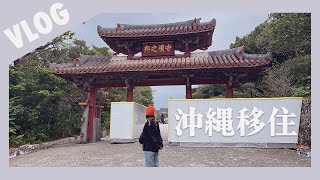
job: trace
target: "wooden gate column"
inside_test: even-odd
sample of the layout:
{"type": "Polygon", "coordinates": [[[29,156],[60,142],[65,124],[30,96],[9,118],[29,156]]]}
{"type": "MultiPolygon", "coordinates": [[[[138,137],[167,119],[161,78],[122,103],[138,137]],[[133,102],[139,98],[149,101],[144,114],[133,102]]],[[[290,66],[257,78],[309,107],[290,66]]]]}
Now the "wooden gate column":
{"type": "Polygon", "coordinates": [[[88,136],[88,141],[91,142],[93,141],[93,120],[96,116],[96,95],[97,91],[96,87],[92,86],[90,87],[89,96],[89,105],[88,126],[87,132],[88,136]]]}
{"type": "Polygon", "coordinates": [[[186,99],[192,99],[192,86],[190,80],[190,79],[188,76],[186,83],[186,99]]]}
{"type": "Polygon", "coordinates": [[[226,98],[233,98],[233,87],[232,80],[232,76],[230,76],[229,80],[226,84],[226,92],[227,90],[226,94],[226,98]]]}
{"type": "Polygon", "coordinates": [[[126,81],[127,89],[127,102],[132,102],[133,100],[133,91],[134,87],[130,81],[126,81]]]}

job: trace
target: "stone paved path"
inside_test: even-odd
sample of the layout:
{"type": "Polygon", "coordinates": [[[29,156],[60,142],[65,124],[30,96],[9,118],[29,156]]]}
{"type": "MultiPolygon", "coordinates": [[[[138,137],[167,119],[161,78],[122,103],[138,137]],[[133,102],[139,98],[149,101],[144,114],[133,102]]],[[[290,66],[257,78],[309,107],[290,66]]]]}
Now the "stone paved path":
{"type": "MultiPolygon", "coordinates": [[[[11,167],[21,166],[24,167],[85,167],[92,166],[115,167],[139,167],[143,166],[143,154],[141,146],[139,143],[122,144],[110,144],[110,140],[104,140],[99,142],[87,144],[70,144],[57,146],[32,153],[18,156],[10,159],[9,163],[11,167]]],[[[271,167],[275,166],[279,167],[286,166],[311,166],[311,159],[297,156],[295,151],[286,149],[268,149],[246,148],[198,148],[171,146],[170,147],[166,141],[164,143],[165,147],[160,153],[160,165],[167,167],[235,167],[239,166],[246,167],[271,167]]]]}
{"type": "MultiPolygon", "coordinates": [[[[167,141],[164,141],[164,149],[160,151],[160,166],[165,167],[263,167],[282,167],[286,166],[293,167],[311,166],[311,159],[297,156],[295,151],[286,149],[269,149],[247,148],[221,148],[205,147],[201,148],[191,147],[169,146],[167,141]]],[[[94,166],[111,167],[142,167],[144,163],[142,147],[139,143],[119,144],[110,144],[110,139],[106,138],[104,140],[95,143],[83,144],[73,144],[61,145],[28,154],[18,156],[10,159],[9,163],[11,167],[84,167],[94,166]]],[[[161,125],[161,132],[163,139],[167,139],[167,125],[161,125]]]]}

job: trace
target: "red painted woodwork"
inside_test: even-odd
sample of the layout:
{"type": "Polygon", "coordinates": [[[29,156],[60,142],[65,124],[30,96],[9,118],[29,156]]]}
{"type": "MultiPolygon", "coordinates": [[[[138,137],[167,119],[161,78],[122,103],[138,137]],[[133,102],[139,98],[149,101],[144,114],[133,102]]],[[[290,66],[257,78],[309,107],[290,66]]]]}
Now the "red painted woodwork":
{"type": "MultiPolygon", "coordinates": [[[[63,78],[67,78],[66,76],[71,75],[75,77],[78,76],[82,77],[84,75],[92,77],[97,76],[129,75],[148,74],[162,74],[166,75],[182,71],[189,74],[190,73],[201,72],[205,71],[210,73],[223,72],[248,72],[261,71],[262,68],[271,63],[271,54],[266,54],[262,55],[258,54],[248,54],[244,52],[244,46],[232,49],[206,52],[196,52],[189,55],[164,56],[135,58],[136,57],[114,56],[110,57],[104,56],[97,56],[81,55],[79,58],[80,65],[73,63],[62,65],[51,65],[51,68],[55,74],[63,78]]],[[[71,81],[75,81],[72,78],[71,81]]]]}
{"type": "MultiPolygon", "coordinates": [[[[147,80],[149,81],[141,82],[136,82],[132,85],[135,86],[159,86],[178,85],[186,85],[186,82],[182,80],[147,80]]],[[[226,81],[224,80],[203,79],[195,79],[197,80],[193,80],[192,84],[194,85],[205,84],[226,84],[226,81]]],[[[97,84],[94,86],[98,88],[117,87],[126,87],[126,85],[123,81],[123,83],[117,82],[108,82],[110,83],[102,84],[97,84]]]]}
{"type": "Polygon", "coordinates": [[[133,100],[133,87],[130,83],[127,87],[127,100],[128,102],[132,102],[133,100]]]}
{"type": "Polygon", "coordinates": [[[237,87],[243,82],[247,81],[246,77],[254,77],[265,67],[270,64],[272,58],[271,54],[246,54],[244,46],[236,48],[224,50],[190,53],[198,49],[205,50],[212,45],[212,36],[216,25],[215,18],[208,22],[200,22],[200,18],[188,21],[175,23],[151,25],[135,25],[119,24],[114,28],[105,28],[98,26],[97,30],[99,35],[109,46],[116,54],[122,53],[128,56],[98,56],[82,55],[71,63],[58,65],[54,64],[50,64],[50,69],[58,76],[76,84],[82,89],[89,93],[89,118],[87,134],[88,142],[92,142],[93,138],[93,120],[97,115],[96,94],[98,88],[117,87],[127,87],[127,102],[133,102],[133,90],[135,86],[153,86],[182,85],[186,86],[186,99],[192,99],[192,85],[207,84],[226,84],[226,98],[233,98],[233,88],[237,87]],[[177,50],[185,54],[175,54],[174,50],[177,50]],[[141,52],[142,57],[135,57],[134,55],[141,52]],[[87,83],[88,79],[90,80],[90,89],[87,83]],[[189,77],[192,77],[192,84],[191,83],[189,77]]]}
{"type": "Polygon", "coordinates": [[[92,142],[93,138],[93,120],[96,116],[96,94],[97,90],[96,87],[91,86],[90,88],[89,97],[89,106],[88,127],[87,132],[88,142],[92,142]]]}
{"type": "Polygon", "coordinates": [[[233,98],[233,87],[229,81],[227,84],[226,82],[226,92],[227,90],[226,94],[226,98],[233,98]]]}
{"type": "Polygon", "coordinates": [[[171,58],[185,58],[190,57],[191,54],[176,54],[174,55],[163,55],[152,57],[142,57],[144,56],[138,57],[134,57],[136,56],[131,57],[127,57],[127,60],[146,60],[155,59],[168,58],[166,59],[171,58]]]}
{"type": "Polygon", "coordinates": [[[192,88],[189,78],[187,78],[186,85],[186,99],[192,99],[192,88]]]}
{"type": "Polygon", "coordinates": [[[200,22],[201,18],[197,18],[187,21],[164,24],[142,25],[116,24],[118,25],[114,28],[104,28],[100,26],[97,27],[97,31],[99,35],[108,45],[113,51],[117,54],[121,53],[130,56],[142,52],[143,48],[137,48],[137,46],[142,47],[142,43],[150,42],[173,41],[176,46],[174,50],[178,50],[182,52],[191,52],[199,49],[203,50],[208,48],[212,43],[212,36],[215,28],[216,22],[215,18],[207,22],[200,22]]]}

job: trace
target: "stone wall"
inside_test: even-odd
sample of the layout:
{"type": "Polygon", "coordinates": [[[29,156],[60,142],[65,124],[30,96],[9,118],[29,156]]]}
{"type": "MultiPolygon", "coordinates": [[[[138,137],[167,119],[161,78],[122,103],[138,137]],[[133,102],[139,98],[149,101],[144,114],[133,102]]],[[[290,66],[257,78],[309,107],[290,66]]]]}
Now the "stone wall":
{"type": "Polygon", "coordinates": [[[55,145],[59,145],[71,143],[79,143],[80,141],[80,137],[78,136],[76,137],[70,137],[61,139],[54,141],[47,142],[38,144],[28,144],[21,146],[17,148],[10,148],[9,151],[9,158],[14,157],[18,155],[29,153],[42,149],[45,149],[51,147],[55,145]]]}
{"type": "Polygon", "coordinates": [[[307,146],[311,147],[311,99],[305,99],[307,100],[303,100],[302,105],[300,123],[300,127],[299,131],[298,144],[307,146]]]}

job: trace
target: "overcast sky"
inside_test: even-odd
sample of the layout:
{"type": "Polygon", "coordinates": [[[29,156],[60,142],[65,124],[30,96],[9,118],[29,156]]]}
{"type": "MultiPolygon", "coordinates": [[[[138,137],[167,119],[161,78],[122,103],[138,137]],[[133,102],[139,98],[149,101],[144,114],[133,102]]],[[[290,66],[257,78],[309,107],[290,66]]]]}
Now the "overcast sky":
{"type": "MultiPolygon", "coordinates": [[[[150,24],[169,23],[190,20],[196,17],[201,18],[201,22],[208,21],[214,18],[216,19],[216,27],[213,36],[212,46],[207,51],[229,49],[229,45],[234,42],[237,36],[241,37],[251,32],[257,26],[266,20],[267,20],[268,13],[205,13],[201,12],[197,13],[180,13],[179,14],[173,13],[128,13],[110,14],[106,13],[100,14],[77,26],[72,31],[76,33],[76,38],[81,39],[86,41],[88,45],[93,45],[101,47],[107,46],[97,33],[97,26],[99,25],[103,27],[116,27],[116,23],[129,24],[150,24]]],[[[156,109],[166,108],[168,103],[168,98],[185,98],[185,86],[154,86],[153,89],[154,100],[156,109]]]]}

